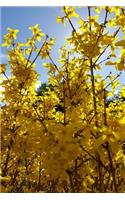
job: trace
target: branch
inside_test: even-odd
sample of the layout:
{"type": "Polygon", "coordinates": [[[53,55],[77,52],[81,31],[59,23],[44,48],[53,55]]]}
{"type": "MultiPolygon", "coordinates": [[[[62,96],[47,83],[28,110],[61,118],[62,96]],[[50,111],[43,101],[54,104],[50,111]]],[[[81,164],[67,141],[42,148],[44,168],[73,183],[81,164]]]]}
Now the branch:
{"type": "Polygon", "coordinates": [[[40,54],[48,38],[48,36],[47,34],[44,42],[42,46],[38,52],[38,53],[34,59],[29,67],[31,67],[33,65],[40,54]]]}
{"type": "MultiPolygon", "coordinates": [[[[96,158],[89,152],[81,145],[80,144],[81,149],[89,155],[92,159],[98,163],[99,162],[97,158],[96,158]]],[[[101,161],[100,159],[100,164],[104,169],[108,171],[108,169],[101,161]]]]}
{"type": "Polygon", "coordinates": [[[68,20],[74,32],[76,32],[76,30],[72,22],[68,16],[66,12],[65,6],[63,7],[64,9],[64,11],[66,15],[66,17],[68,20]]]}

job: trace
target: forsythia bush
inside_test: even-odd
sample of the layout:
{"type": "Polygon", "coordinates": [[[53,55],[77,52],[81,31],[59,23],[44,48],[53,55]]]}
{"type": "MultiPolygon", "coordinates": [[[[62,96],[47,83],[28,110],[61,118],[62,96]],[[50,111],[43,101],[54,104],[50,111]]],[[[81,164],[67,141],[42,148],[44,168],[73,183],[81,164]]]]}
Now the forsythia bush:
{"type": "Polygon", "coordinates": [[[125,100],[125,86],[122,86],[119,92],[119,97],[108,103],[108,98],[112,95],[119,84],[119,78],[125,69],[125,7],[86,7],[87,14],[86,19],[81,18],[76,12],[74,7],[63,7],[63,16],[58,16],[56,20],[64,25],[71,26],[72,30],[70,37],[66,38],[66,43],[60,50],[59,66],[56,65],[54,60],[51,55],[51,50],[56,40],[49,37],[42,32],[38,24],[29,28],[32,34],[24,44],[16,40],[19,31],[8,27],[8,32],[4,37],[4,42],[3,46],[7,47],[8,61],[12,76],[8,77],[6,73],[6,64],[1,64],[2,82],[2,86],[4,89],[2,93],[1,120],[1,178],[1,191],[4,192],[125,192],[125,100]],[[36,59],[47,60],[49,61],[42,64],[48,69],[48,87],[39,96],[36,90],[36,85],[39,75],[35,69],[36,59]],[[101,69],[110,67],[111,64],[117,71],[116,75],[111,73],[105,77],[100,75],[101,69]],[[78,24],[73,24],[73,17],[78,18],[78,24]],[[121,56],[118,57],[118,51],[121,56]],[[60,105],[61,109],[57,109],[60,105]]]}

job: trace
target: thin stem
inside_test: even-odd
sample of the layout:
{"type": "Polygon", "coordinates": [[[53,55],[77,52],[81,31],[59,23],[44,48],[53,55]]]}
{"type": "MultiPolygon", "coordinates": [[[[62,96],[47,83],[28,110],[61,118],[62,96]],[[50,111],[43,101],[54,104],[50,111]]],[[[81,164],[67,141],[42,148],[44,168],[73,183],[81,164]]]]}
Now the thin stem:
{"type": "Polygon", "coordinates": [[[38,112],[35,106],[33,104],[33,107],[37,115],[39,120],[43,126],[46,132],[49,130],[47,128],[43,121],[45,120],[40,118],[42,117],[40,117],[38,112]]]}
{"type": "Polygon", "coordinates": [[[108,142],[107,145],[107,150],[109,158],[110,166],[110,168],[112,175],[114,187],[115,192],[118,193],[117,185],[116,180],[115,171],[115,167],[114,169],[112,158],[109,146],[108,142]]]}
{"type": "Polygon", "coordinates": [[[11,83],[10,79],[8,77],[4,71],[3,75],[5,76],[9,83],[11,83]]]}
{"type": "Polygon", "coordinates": [[[48,56],[50,60],[55,67],[59,74],[61,74],[57,66],[53,60],[49,53],[47,53],[48,56]]]}
{"type": "Polygon", "coordinates": [[[66,73],[67,77],[66,75],[67,81],[67,82],[69,93],[70,99],[72,99],[71,93],[70,84],[69,73],[68,69],[69,57],[69,53],[68,56],[67,61],[65,66],[66,68],[66,73]]]}
{"type": "MultiPolygon", "coordinates": [[[[99,162],[97,158],[95,157],[89,152],[81,145],[80,144],[80,148],[88,154],[92,159],[98,163],[99,162]]],[[[101,162],[101,161],[100,159],[100,164],[104,169],[108,170],[106,166],[101,162]]]]}
{"type": "Polygon", "coordinates": [[[93,99],[94,113],[94,114],[96,117],[95,125],[98,126],[97,113],[97,109],[96,100],[95,87],[94,73],[94,71],[92,63],[92,58],[90,61],[90,65],[91,79],[92,89],[93,99]]]}
{"type": "Polygon", "coordinates": [[[29,54],[29,56],[26,63],[26,67],[27,67],[30,60],[30,58],[32,54],[34,46],[33,45],[29,54]]]}
{"type": "Polygon", "coordinates": [[[110,178],[111,176],[111,172],[109,170],[109,173],[106,184],[104,191],[105,192],[106,192],[109,185],[110,178]]]}
{"type": "MultiPolygon", "coordinates": [[[[109,43],[103,50],[98,57],[94,63],[94,66],[100,58],[105,52],[110,45],[109,43]]],[[[119,27],[114,34],[113,37],[114,37],[119,33],[120,29],[119,27]]]]}
{"type": "Polygon", "coordinates": [[[48,38],[48,36],[47,34],[44,42],[42,46],[38,52],[36,56],[29,67],[31,67],[35,62],[39,56],[48,38]]]}
{"type": "Polygon", "coordinates": [[[65,90],[66,92],[65,85],[65,81],[63,79],[63,94],[64,108],[64,127],[66,124],[66,97],[65,90]]]}
{"type": "Polygon", "coordinates": [[[63,7],[64,9],[64,11],[66,15],[66,17],[68,20],[74,32],[76,32],[76,30],[71,20],[68,16],[66,12],[65,6],[63,7]]]}
{"type": "Polygon", "coordinates": [[[40,190],[41,186],[41,177],[42,165],[41,158],[41,154],[40,152],[40,157],[39,166],[38,179],[38,192],[40,190]]]}
{"type": "Polygon", "coordinates": [[[70,170],[66,170],[67,174],[68,174],[71,187],[71,192],[74,193],[75,191],[75,187],[73,182],[72,173],[70,170]]]}
{"type": "Polygon", "coordinates": [[[107,121],[106,108],[106,90],[104,88],[104,125],[107,126],[107,121]]]}
{"type": "MultiPolygon", "coordinates": [[[[112,158],[110,150],[109,144],[107,141],[106,146],[106,147],[108,154],[110,165],[110,170],[112,174],[114,187],[116,193],[117,192],[118,192],[116,180],[115,171],[113,164],[112,158]]],[[[104,88],[104,125],[107,126],[107,121],[106,106],[106,92],[104,88]]]]}
{"type": "Polygon", "coordinates": [[[89,29],[90,27],[90,33],[92,31],[91,24],[91,20],[90,22],[91,18],[91,11],[90,6],[88,6],[88,10],[89,20],[89,27],[90,25],[89,29]]]}

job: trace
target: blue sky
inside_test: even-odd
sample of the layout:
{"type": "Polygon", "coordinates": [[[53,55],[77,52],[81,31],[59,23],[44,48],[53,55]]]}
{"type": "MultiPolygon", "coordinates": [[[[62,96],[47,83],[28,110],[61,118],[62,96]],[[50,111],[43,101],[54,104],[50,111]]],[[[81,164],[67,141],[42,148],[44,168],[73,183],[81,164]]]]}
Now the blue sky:
{"type": "MultiPolygon", "coordinates": [[[[0,11],[1,17],[1,24],[2,36],[7,33],[7,28],[9,27],[20,30],[20,32],[18,35],[18,39],[23,42],[27,39],[26,38],[31,36],[31,31],[27,27],[32,26],[39,23],[40,27],[44,33],[49,35],[49,37],[55,37],[56,39],[56,43],[54,46],[51,54],[55,62],[57,62],[58,58],[58,50],[65,42],[64,36],[69,36],[72,30],[71,29],[69,25],[65,27],[61,24],[56,23],[56,17],[62,15],[61,11],[61,7],[1,7],[0,11]]],[[[36,64],[36,68],[39,74],[40,72],[41,76],[40,80],[43,82],[47,81],[47,73],[46,69],[42,66],[42,63],[39,59],[36,64]]],[[[101,74],[105,77],[109,72],[110,71],[116,72],[114,68],[109,66],[105,66],[102,71],[101,74]]],[[[0,58],[3,64],[7,62],[6,52],[6,48],[2,48],[2,52],[0,54],[0,58]]],[[[87,13],[87,11],[86,7],[77,9],[81,16],[85,18],[87,13]]],[[[124,84],[125,82],[125,72],[123,72],[120,79],[121,83],[124,84]]],[[[102,20],[104,16],[102,12],[102,15],[100,16],[100,20],[102,20]]],[[[74,23],[76,26],[76,21],[74,18],[74,23]]]]}

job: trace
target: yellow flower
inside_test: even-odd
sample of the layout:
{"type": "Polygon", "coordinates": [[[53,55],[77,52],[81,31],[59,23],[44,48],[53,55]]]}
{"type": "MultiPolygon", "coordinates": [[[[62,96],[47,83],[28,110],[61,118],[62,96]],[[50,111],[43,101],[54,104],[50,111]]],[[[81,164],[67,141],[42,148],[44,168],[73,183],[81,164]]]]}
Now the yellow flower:
{"type": "Polygon", "coordinates": [[[58,16],[57,18],[57,22],[60,23],[62,23],[65,27],[65,22],[64,17],[62,17],[58,16]]]}
{"type": "Polygon", "coordinates": [[[12,38],[16,39],[17,38],[17,34],[19,31],[20,30],[16,29],[15,30],[11,28],[6,29],[8,30],[9,37],[12,38]]]}
{"type": "Polygon", "coordinates": [[[116,66],[116,69],[120,71],[125,70],[125,66],[124,61],[125,60],[118,62],[116,66]]]}
{"type": "Polygon", "coordinates": [[[64,10],[68,18],[74,17],[77,18],[80,16],[75,12],[75,8],[71,6],[66,6],[64,10]]]}
{"type": "Polygon", "coordinates": [[[11,28],[6,29],[8,30],[8,32],[5,36],[4,34],[4,44],[3,42],[2,46],[6,46],[7,48],[11,47],[9,46],[15,41],[13,40],[17,38],[17,33],[20,31],[16,29],[15,30],[11,28]]]}
{"type": "Polygon", "coordinates": [[[26,44],[26,46],[34,46],[35,42],[33,39],[34,38],[28,38],[26,44]]]}
{"type": "Polygon", "coordinates": [[[0,73],[5,73],[6,68],[6,64],[0,64],[0,73]]]}
{"type": "Polygon", "coordinates": [[[39,24],[37,24],[34,26],[28,28],[32,31],[32,33],[37,40],[40,41],[42,36],[46,35],[43,33],[42,32],[39,27],[39,24]]]}

